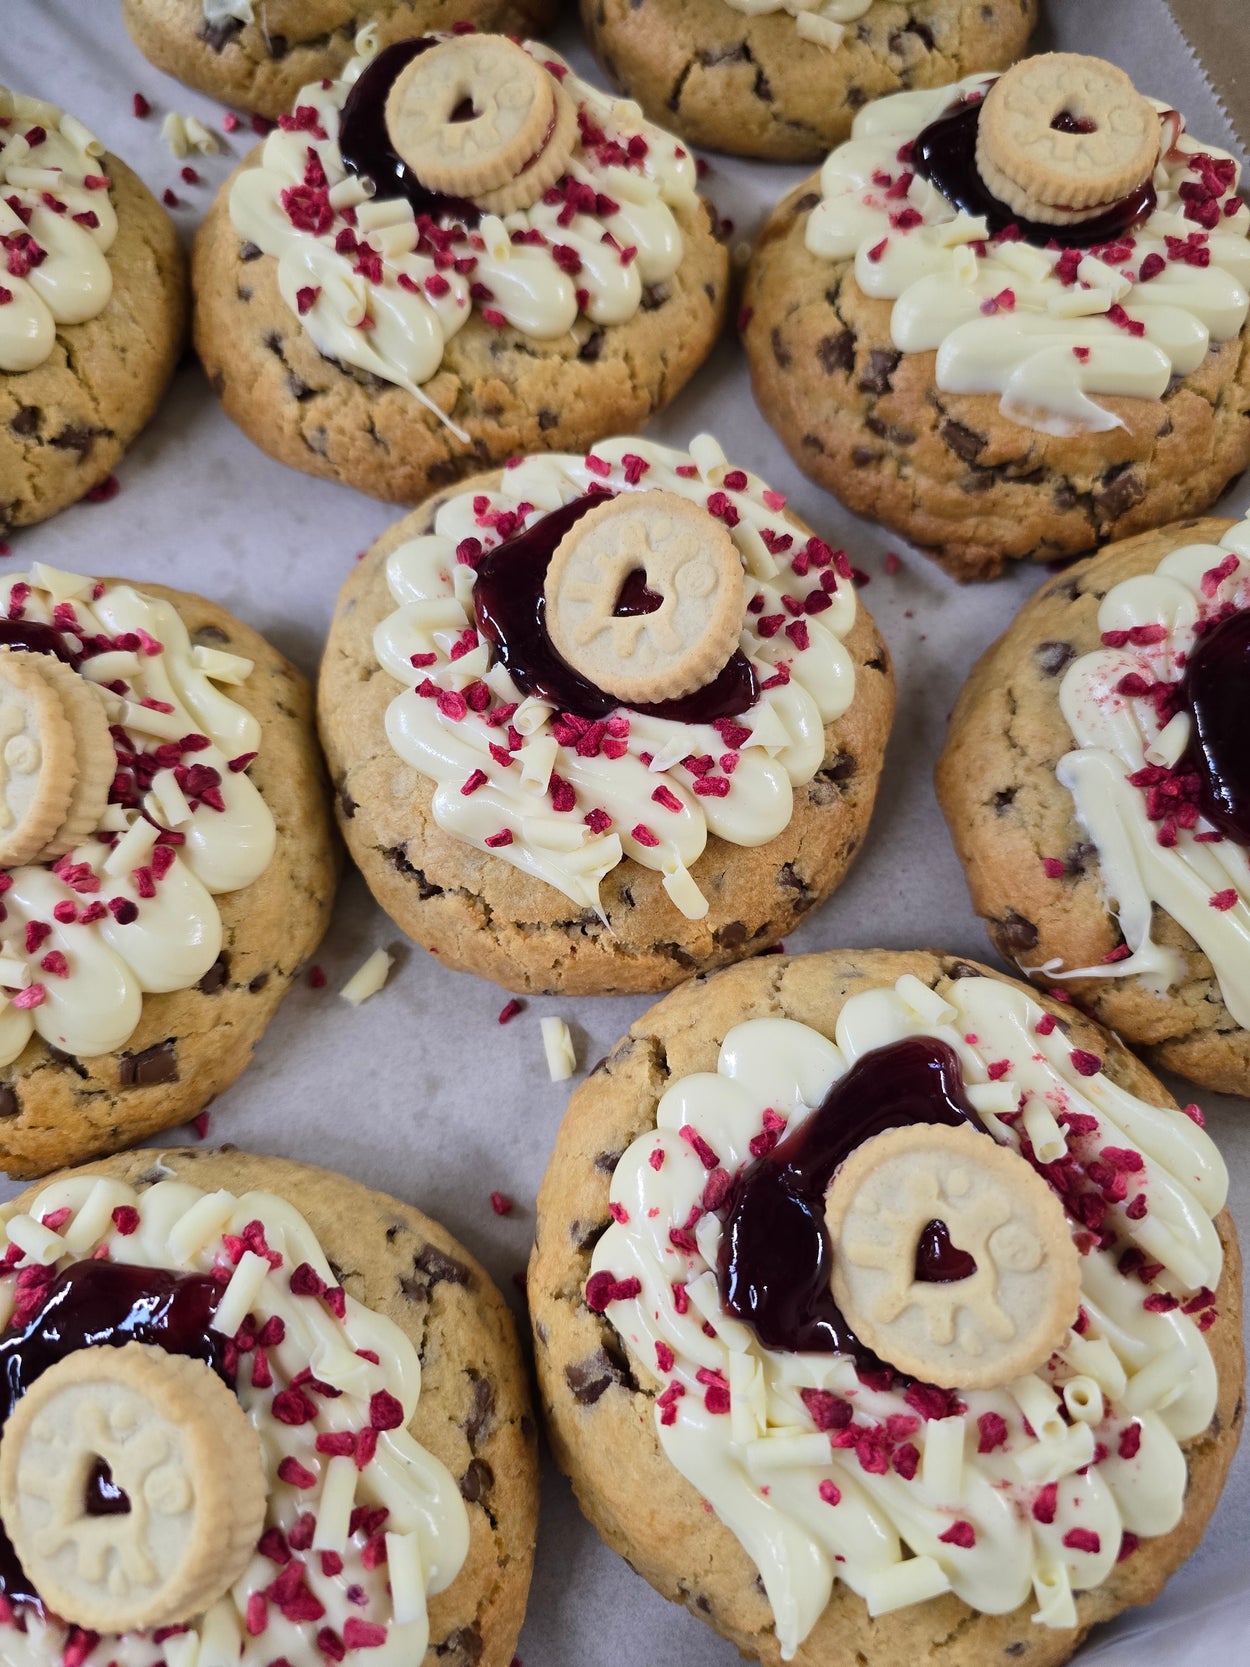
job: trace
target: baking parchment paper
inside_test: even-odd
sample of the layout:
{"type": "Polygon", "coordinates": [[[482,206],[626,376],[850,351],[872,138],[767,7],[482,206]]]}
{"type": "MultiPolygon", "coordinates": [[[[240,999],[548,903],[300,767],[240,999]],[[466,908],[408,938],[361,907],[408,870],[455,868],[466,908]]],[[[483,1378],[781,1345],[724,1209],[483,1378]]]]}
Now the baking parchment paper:
{"type": "MultiPolygon", "coordinates": [[[[323,1165],[420,1203],[483,1258],[524,1323],[523,1296],[513,1280],[527,1261],[537,1189],[569,1091],[547,1081],[538,1018],[559,1013],[572,1025],[581,1076],[648,1004],[645,998],[531,999],[506,1027],[496,1022],[506,994],[407,945],[350,875],[318,961],[329,976],[324,990],[301,981],[288,998],[242,1079],[212,1107],[209,1139],[323,1165]],[[392,949],[397,961],[385,991],[354,1011],[335,992],[377,944],[392,949]],[[492,1213],[492,1189],[516,1200],[507,1218],[492,1213]]],[[[649,430],[658,439],[681,445],[704,428],[716,432],[730,457],[759,471],[872,578],[864,595],[892,649],[899,677],[899,713],[874,821],[858,863],[836,896],[787,941],[787,949],[932,946],[992,960],[934,798],[931,775],[951,706],[969,667],[1046,575],[1032,566],[989,586],[961,588],[886,532],[858,521],[800,474],[754,409],[741,349],[728,338],[682,396],[649,430]],[[903,568],[890,577],[882,560],[893,549],[903,568]]],[[[210,595],[252,624],[314,676],[338,586],[356,557],[397,515],[353,491],[295,474],[264,456],[224,418],[197,364],[187,360],[155,421],[117,471],[122,491],[109,503],[81,505],[10,539],[9,569],[40,560],[72,569],[162,581],[210,595]]],[[[253,142],[245,121],[216,157],[188,157],[204,183],[188,187],[159,130],[166,111],[197,115],[220,136],[223,108],[152,69],[128,40],[115,0],[0,0],[0,81],[70,108],[156,189],[176,192],[175,220],[189,239],[220,181],[253,142]],[[147,121],[131,114],[136,90],[154,106],[147,121]]],[[[518,1651],[527,1667],[729,1667],[737,1652],[689,1615],[659,1598],[583,1523],[567,1483],[545,1458],[542,1518],[530,1614],[518,1651]]],[[[1203,1544],[1156,1604],[1095,1635],[1080,1659],[1117,1667],[1147,1659],[1173,1667],[1250,1661],[1250,1451],[1243,1451],[1203,1544]]],[[[1098,52],[1123,65],[1142,87],[1185,110],[1192,131],[1235,149],[1229,121],[1163,0],[1042,0],[1047,16],[1036,45],[1098,52]]],[[[713,157],[706,187],[742,244],[805,170],[713,157]]],[[[1250,1103],[1207,1096],[1203,1103],[1233,1172],[1233,1209],[1250,1224],[1250,1103]]],[[[572,18],[554,39],[579,71],[601,81],[572,18]]],[[[1245,513],[1244,485],[1221,508],[1245,513]]],[[[1250,17],[1238,48],[1250,51],[1250,17]]]]}

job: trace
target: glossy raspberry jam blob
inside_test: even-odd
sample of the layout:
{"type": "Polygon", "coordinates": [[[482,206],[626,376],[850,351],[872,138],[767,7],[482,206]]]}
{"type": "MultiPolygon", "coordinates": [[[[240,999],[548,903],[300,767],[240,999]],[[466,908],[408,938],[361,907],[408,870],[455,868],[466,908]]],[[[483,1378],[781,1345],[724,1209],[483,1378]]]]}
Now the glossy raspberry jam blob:
{"type": "MultiPolygon", "coordinates": [[[[595,720],[621,708],[623,703],[581,675],[558,653],[546,627],[544,585],[548,566],[562,538],[590,508],[604,501],[604,494],[587,494],[555,509],[491,550],[478,563],[473,595],[477,629],[491,645],[522,693],[548,701],[560,711],[595,720]]],[[[740,715],[756,703],[761,689],[749,660],[737,649],[714,679],[690,695],[659,703],[635,705],[632,710],[669,721],[706,724],[740,715]]],[[[652,593],[628,574],[615,610],[620,615],[649,612],[652,593]]]]}
{"type": "MultiPolygon", "coordinates": [[[[224,1364],[227,1340],[209,1328],[224,1286],[209,1277],[104,1261],[89,1260],[73,1264],[50,1282],[35,1314],[20,1330],[11,1329],[0,1338],[0,1423],[5,1422],[22,1396],[42,1373],[68,1356],[86,1348],[140,1342],[204,1362],[229,1384],[224,1364]]],[[[0,1592],[12,1605],[42,1607],[39,1596],[23,1571],[11,1542],[0,1526],[0,1592]]],[[[89,1514],[116,1514],[129,1509],[129,1502],[108,1476],[92,1470],[85,1503],[89,1514]]]]}
{"type": "Polygon", "coordinates": [[[469,201],[434,191],[424,186],[391,145],[385,122],[385,104],[393,83],[412,60],[439,43],[431,36],[397,42],[379,52],[363,71],[348,94],[340,116],[339,146],[347,171],[372,180],[379,198],[386,199],[396,195],[406,198],[417,215],[460,220],[469,227],[477,225],[481,212],[469,201]]]}
{"type": "Polygon", "coordinates": [[[0,619],[0,647],[51,655],[74,667],[80,663],[81,657],[72,652],[63,634],[52,626],[33,620],[0,619]]]}
{"type": "Polygon", "coordinates": [[[1199,805],[1204,815],[1220,833],[1243,846],[1250,846],[1250,610],[1243,610],[1223,620],[1198,638],[1188,657],[1182,683],[1182,698],[1193,724],[1184,767],[1200,777],[1199,805]]]}
{"type": "Polygon", "coordinates": [[[971,1277],[976,1273],[977,1265],[972,1255],[958,1247],[952,1242],[947,1224],[938,1218],[928,1222],[921,1233],[915,1255],[914,1278],[917,1283],[955,1283],[971,1277]]]}
{"type": "MultiPolygon", "coordinates": [[[[924,1124],[983,1127],[966,1096],[957,1054],[947,1043],[920,1035],[882,1046],[862,1056],[831,1088],[806,1121],[739,1174],[728,1199],[721,1242],[720,1287],[726,1311],[752,1328],[765,1347],[795,1352],[840,1353],[852,1356],[861,1371],[891,1370],[853,1331],[829,1289],[833,1252],[825,1226],[825,1194],[839,1166],[864,1142],[887,1130],[924,1124]]],[[[947,1280],[966,1276],[947,1234],[945,1244],[934,1244],[931,1277],[947,1280]]]]}
{"type": "Polygon", "coordinates": [[[911,166],[961,212],[986,218],[992,235],[1015,225],[1023,240],[1040,247],[1050,246],[1086,248],[1116,241],[1142,223],[1156,208],[1156,191],[1150,178],[1097,216],[1074,225],[1057,225],[1025,219],[989,191],[976,166],[977,137],[983,100],[962,99],[922,131],[912,145],[911,166]]]}

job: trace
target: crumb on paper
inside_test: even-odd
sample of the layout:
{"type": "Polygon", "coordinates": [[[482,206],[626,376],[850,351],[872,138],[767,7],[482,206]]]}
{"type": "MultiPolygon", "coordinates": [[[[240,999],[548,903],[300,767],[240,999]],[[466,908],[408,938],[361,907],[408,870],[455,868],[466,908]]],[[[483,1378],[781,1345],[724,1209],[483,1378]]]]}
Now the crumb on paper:
{"type": "Polygon", "coordinates": [[[387,950],[379,948],[366,959],[340,991],[340,997],[356,1008],[381,990],[386,983],[394,958],[387,950]]]}
{"type": "Polygon", "coordinates": [[[209,155],[217,153],[220,147],[219,142],[215,134],[210,130],[196,116],[187,116],[183,120],[186,141],[189,148],[202,155],[209,155]]]}
{"type": "Polygon", "coordinates": [[[176,112],[170,111],[165,117],[162,124],[161,137],[168,146],[175,158],[182,159],[188,154],[188,141],[184,118],[176,112]]]}
{"type": "Polygon", "coordinates": [[[576,1067],[576,1059],[572,1038],[566,1022],[561,1017],[542,1017],[541,1030],[543,1043],[550,1080],[554,1082],[564,1081],[571,1077],[576,1067]]]}

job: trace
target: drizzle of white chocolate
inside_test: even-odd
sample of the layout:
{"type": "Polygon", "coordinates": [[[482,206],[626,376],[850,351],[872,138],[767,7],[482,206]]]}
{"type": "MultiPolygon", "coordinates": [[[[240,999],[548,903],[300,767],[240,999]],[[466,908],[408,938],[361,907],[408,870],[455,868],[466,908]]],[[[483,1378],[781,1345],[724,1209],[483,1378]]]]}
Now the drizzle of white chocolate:
{"type": "Polygon", "coordinates": [[[280,291],[322,355],[378,376],[425,400],[421,388],[439,371],[447,341],[463,327],[475,305],[486,322],[544,340],[626,322],[639,311],[646,288],[670,280],[682,261],[685,244],[673,207],[692,209],[697,202],[695,163],[683,146],[643,119],[636,105],[608,97],[577,78],[550,48],[529,42],[525,49],[559,79],[581,113],[583,132],[565,175],[590,203],[574,212],[559,192],[503,219],[489,214],[469,233],[451,215],[438,222],[447,247],[439,252],[424,240],[407,199],[380,197],[345,168],[338,138],[342,107],[376,48],[363,31],[357,54],[336,82],[308,84],[297,97],[297,118],[287,118],[266,140],[260,162],[237,175],[228,200],[232,222],[241,237],[277,259],[280,291]],[[322,230],[292,207],[312,168],[327,194],[322,230]]]}
{"type": "Polygon", "coordinates": [[[806,247],[825,260],[853,261],[855,282],[868,297],[893,302],[890,337],[903,353],[936,351],[935,383],[942,392],[999,395],[1002,414],[1020,425],[1057,436],[1125,427],[1122,419],[1091,396],[1160,399],[1174,376],[1187,376],[1202,366],[1211,345],[1236,338],[1250,313],[1250,213],[1237,197],[1238,170],[1228,153],[1190,138],[1177,114],[1158,104],[1163,151],[1154,175],[1157,205],[1143,226],[1099,249],[1067,252],[990,234],[986,220],[960,212],[913,169],[906,147],[960,98],[980,96],[993,77],[978,74],[946,88],[897,94],[870,104],[856,117],[850,140],[832,152],[820,173],[821,199],[807,220],[806,247]],[[1186,187],[1199,187],[1203,156],[1229,171],[1231,183],[1214,199],[1218,221],[1211,231],[1187,215],[1186,187]]]}
{"type": "Polygon", "coordinates": [[[8,1667],[45,1667],[85,1641],[77,1667],[195,1667],[261,1667],[281,1656],[302,1667],[322,1661],[317,1636],[326,1627],[350,1650],[367,1648],[376,1667],[409,1667],[423,1659],[429,1642],[427,1599],[450,1586],[469,1553],[469,1521],[457,1485],[446,1468],[408,1430],[421,1394],[421,1366],[413,1344],[394,1322],[343,1292],[312,1227],[288,1200],[265,1192],[207,1192],[176,1178],[137,1188],[111,1178],[73,1173],[44,1187],[25,1214],[5,1205],[3,1238],[11,1258],[0,1278],[0,1321],[8,1324],[21,1297],[20,1280],[43,1267],[57,1273],[102,1251],[114,1262],[202,1275],[218,1268],[226,1282],[211,1326],[229,1340],[241,1339],[235,1393],[261,1438],[268,1494],[267,1528],[277,1545],[257,1548],[242,1576],[218,1602],[174,1637],[138,1631],[95,1637],[29,1611],[0,1621],[0,1651],[8,1667]],[[266,1596],[282,1573],[298,1575],[300,1609],[266,1596]],[[314,1414],[303,1422],[280,1415],[282,1394],[304,1394],[314,1414]],[[398,1403],[388,1417],[374,1417],[374,1399],[381,1391],[398,1403]],[[338,1435],[346,1444],[338,1455],[318,1450],[318,1438],[338,1435]],[[375,1451],[356,1450],[360,1432],[377,1430],[375,1451]],[[310,1371],[315,1382],[302,1391],[292,1381],[310,1371]],[[266,1325],[280,1340],[257,1343],[266,1325]],[[332,1292],[343,1317],[317,1291],[332,1292]]]}
{"type": "Polygon", "coordinates": [[[1215,544],[1189,544],[1170,552],[1152,573],[1131,577],[1112,587],[1098,607],[1099,631],[1120,636],[1142,628],[1149,637],[1162,627],[1158,641],[1103,646],[1070,664],[1059,689],[1060,705],[1077,746],[1059,761],[1056,776],[1072,796],[1076,817],[1096,847],[1102,889],[1131,953],[1098,966],[1070,969],[1054,961],[1036,969],[1055,979],[1141,977],[1148,988],[1164,991],[1184,976],[1184,960],[1152,935],[1156,905],[1180,924],[1210,961],[1224,1001],[1236,1023],[1250,1029],[1250,853],[1198,816],[1191,826],[1149,817],[1147,790],[1128,779],[1152,765],[1172,768],[1186,750],[1191,720],[1181,712],[1164,726],[1149,696],[1119,691],[1125,677],[1136,677],[1141,688],[1177,681],[1197,637],[1197,626],[1226,606],[1250,608],[1250,521],[1242,521],[1215,544]]]}
{"type": "Polygon", "coordinates": [[[104,147],[77,119],[46,101],[15,94],[0,85],[0,373],[21,373],[44,363],[54,351],[58,327],[81,323],[100,315],[112,297],[113,281],[107,255],[117,235],[117,221],[103,167],[104,147]]]}
{"type": "Polygon", "coordinates": [[[663,874],[667,894],[687,918],[702,919],[709,905],[689,872],[711,834],[743,847],[764,844],[789,825],[795,788],[813,779],[825,756],[824,726],[845,713],[855,694],[855,666],[843,642],[855,619],[856,599],[844,554],[837,569],[828,546],[798,534],[782,512],[784,501],[757,478],[731,468],[714,439],[701,435],[686,454],[631,437],[601,442],[589,456],[535,456],[506,471],[495,493],[460,493],[440,504],[432,534],[406,541],[387,558],[387,582],[397,607],[375,631],[374,648],[383,669],[406,687],[387,709],[387,737],[396,754],[437,783],[432,809],[438,827],[554,886],[580,905],[600,912],[599,883],[626,856],[663,874]],[[467,539],[480,551],[497,545],[499,518],[527,523],[588,491],[607,487],[612,492],[661,488],[703,506],[716,505],[744,561],[748,583],[740,646],[758,674],[761,697],[747,712],[718,726],[681,722],[619,709],[590,750],[545,701],[525,697],[473,628],[473,568],[456,559],[467,539]],[[482,687],[481,709],[468,705],[461,692],[482,687]],[[510,726],[521,744],[508,751],[510,726]]]}
{"type": "Polygon", "coordinates": [[[1223,1257],[1212,1219],[1224,1204],[1228,1177],[1213,1142],[1181,1113],[1148,1104],[1115,1085],[1090,1055],[1074,1056],[1066,1036],[1026,993],[987,976],[943,981],[934,990],[912,975],[851,997],[837,1019],[836,1043],[790,1019],[749,1020],[726,1034],[716,1071],[676,1079],[659,1102],[655,1128],[637,1137],[617,1165],[610,1185],[614,1219],[593,1252],[592,1271],[638,1292],[606,1304],[641,1382],[663,1386],[655,1404],[655,1430],[666,1456],[710,1505],[756,1563],[772,1606],[783,1659],[789,1659],[820,1617],[837,1578],[861,1595],[872,1616],[951,1592],[981,1613],[1004,1614],[1036,1595],[1038,1622],[1064,1629],[1077,1624],[1073,1593],[1102,1585],[1133,1536],[1168,1534],[1182,1516],[1188,1469],[1181,1443],[1205,1431],[1216,1405],[1216,1371],[1205,1337],[1223,1257]],[[793,1131],[865,1052],[916,1035],[935,1036],[957,1052],[968,1097],[995,1140],[1016,1149],[1026,1134],[1041,1161],[1063,1163],[1104,1205],[1112,1246],[1074,1225],[1082,1269],[1081,1315],[1048,1365],[1004,1389],[961,1392],[953,1414],[943,1391],[890,1388],[859,1377],[853,1357],[773,1351],[723,1309],[717,1279],[722,1220],[703,1206],[710,1157],[733,1176],[783,1127],[793,1131]]]}

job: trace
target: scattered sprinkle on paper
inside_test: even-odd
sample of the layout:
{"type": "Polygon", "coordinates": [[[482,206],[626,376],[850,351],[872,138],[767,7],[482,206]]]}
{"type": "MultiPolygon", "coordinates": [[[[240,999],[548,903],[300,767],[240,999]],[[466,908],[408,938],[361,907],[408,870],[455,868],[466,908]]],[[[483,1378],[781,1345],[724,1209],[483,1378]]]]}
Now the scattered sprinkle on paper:
{"type": "Polygon", "coordinates": [[[339,995],[351,1005],[357,1007],[381,990],[387,980],[394,959],[385,949],[379,948],[370,955],[342,988],[339,995]]]}
{"type": "Polygon", "coordinates": [[[541,1030],[543,1043],[550,1080],[556,1082],[566,1080],[572,1076],[576,1066],[576,1059],[571,1034],[565,1021],[557,1016],[542,1017],[541,1030]]]}

